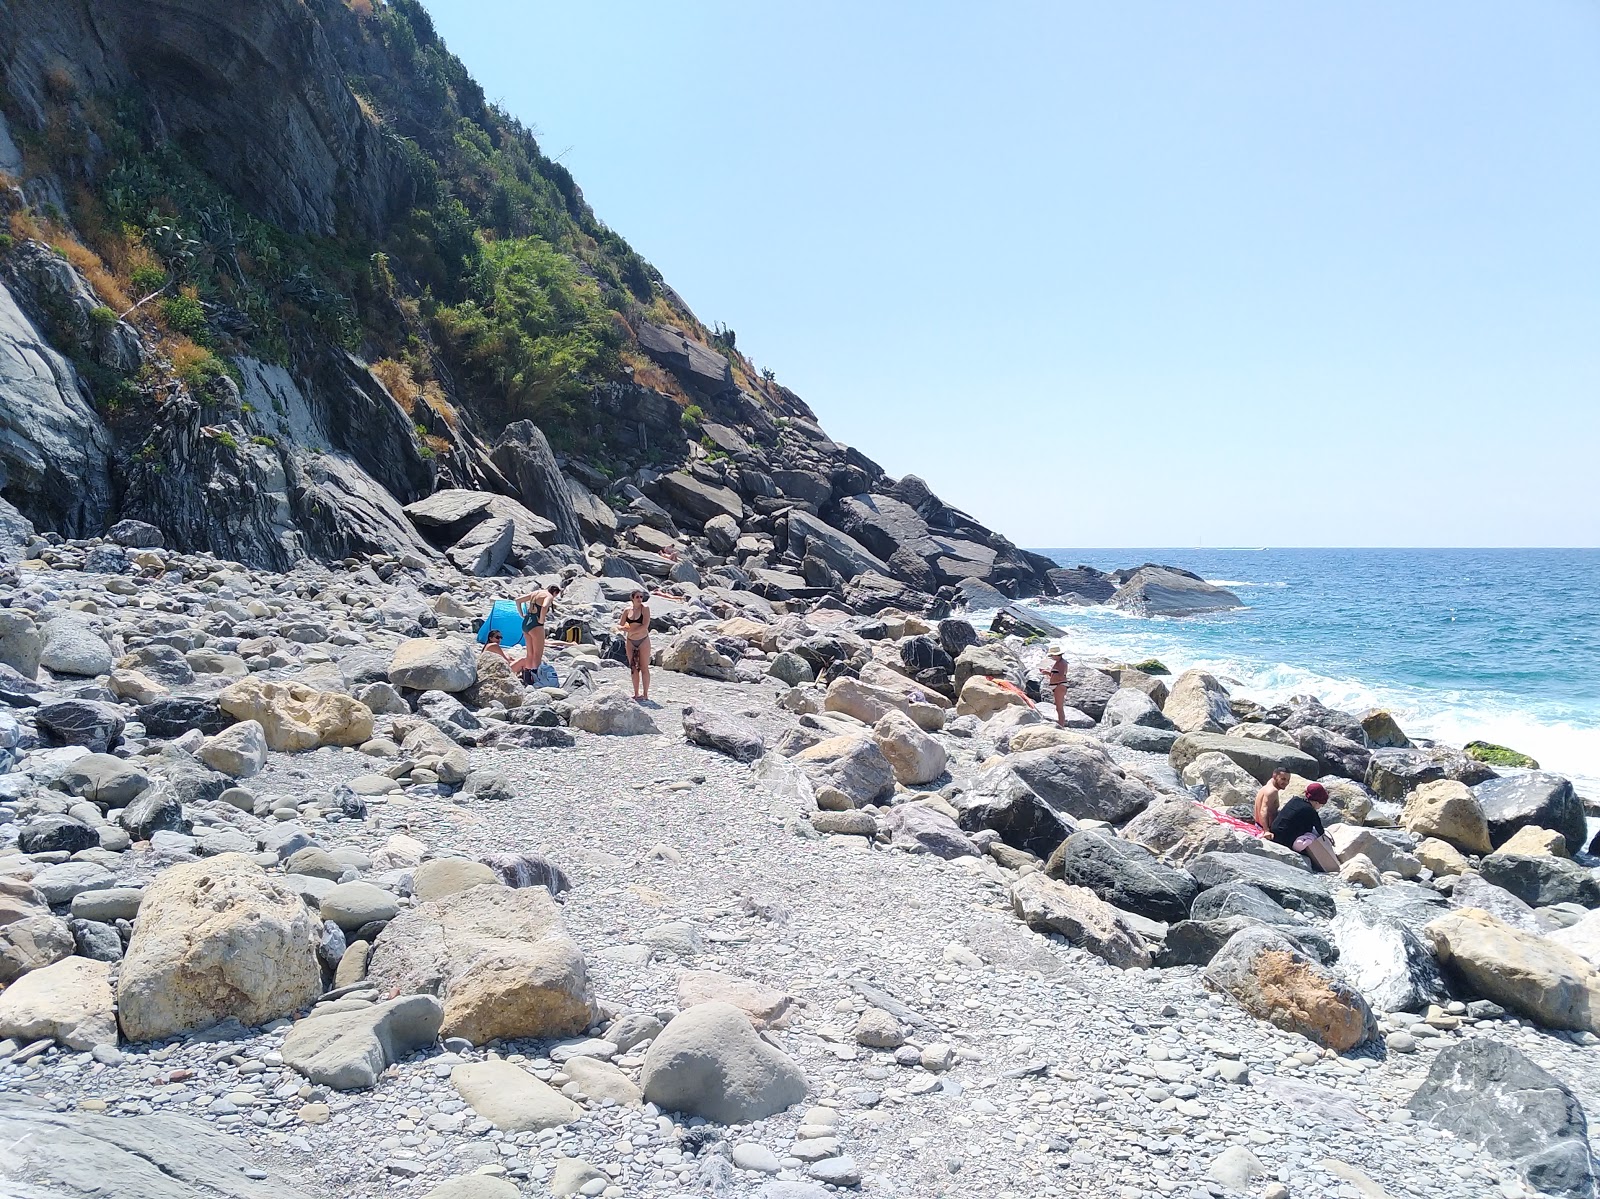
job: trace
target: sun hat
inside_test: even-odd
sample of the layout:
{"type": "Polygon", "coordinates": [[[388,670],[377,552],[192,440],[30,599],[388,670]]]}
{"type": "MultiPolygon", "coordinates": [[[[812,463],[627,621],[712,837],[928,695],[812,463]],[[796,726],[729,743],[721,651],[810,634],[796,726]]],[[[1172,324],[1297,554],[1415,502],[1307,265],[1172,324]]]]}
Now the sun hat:
{"type": "Polygon", "coordinates": [[[1058,644],[1051,644],[1047,650],[1048,655],[1053,656],[1060,656],[1063,652],[1062,646],[1058,644]]]}

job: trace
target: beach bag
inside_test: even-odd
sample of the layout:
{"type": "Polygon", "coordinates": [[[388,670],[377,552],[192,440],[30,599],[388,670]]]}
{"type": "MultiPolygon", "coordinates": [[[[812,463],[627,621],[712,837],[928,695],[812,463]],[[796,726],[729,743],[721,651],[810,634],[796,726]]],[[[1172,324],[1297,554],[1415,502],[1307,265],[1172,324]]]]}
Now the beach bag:
{"type": "Polygon", "coordinates": [[[557,673],[551,663],[545,662],[540,665],[535,673],[535,680],[533,685],[538,688],[559,688],[560,684],[557,673]]]}
{"type": "Polygon", "coordinates": [[[592,640],[587,622],[575,618],[565,621],[561,629],[560,640],[565,643],[576,644],[589,644],[592,640]]]}
{"type": "Polygon", "coordinates": [[[627,664],[626,644],[624,635],[619,633],[610,635],[602,649],[601,659],[620,663],[627,664]]]}

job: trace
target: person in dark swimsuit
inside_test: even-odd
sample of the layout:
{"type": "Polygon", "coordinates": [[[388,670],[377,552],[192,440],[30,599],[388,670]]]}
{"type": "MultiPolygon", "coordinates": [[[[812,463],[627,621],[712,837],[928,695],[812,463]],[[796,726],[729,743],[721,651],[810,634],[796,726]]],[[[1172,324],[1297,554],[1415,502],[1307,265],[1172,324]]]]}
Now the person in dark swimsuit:
{"type": "Polygon", "coordinates": [[[515,602],[521,616],[526,646],[525,656],[514,666],[519,671],[536,672],[542,663],[549,619],[554,600],[560,593],[560,585],[553,584],[518,598],[515,602]]]}
{"type": "Polygon", "coordinates": [[[509,663],[511,660],[503,645],[503,636],[500,630],[494,629],[487,634],[487,642],[484,648],[483,652],[497,655],[509,663]]]}
{"type": "Polygon", "coordinates": [[[1272,839],[1277,843],[1304,855],[1317,871],[1337,874],[1339,862],[1325,833],[1319,813],[1328,801],[1328,793],[1322,784],[1314,782],[1307,785],[1305,795],[1293,797],[1282,808],[1272,825],[1272,839]]]}
{"type": "Polygon", "coordinates": [[[651,650],[649,637],[651,616],[646,600],[648,595],[642,590],[634,590],[630,597],[630,604],[622,610],[619,619],[619,629],[624,637],[626,658],[631,672],[635,700],[642,702],[648,700],[650,677],[649,663],[651,650]]]}
{"type": "Polygon", "coordinates": [[[1064,705],[1069,667],[1060,645],[1051,645],[1047,651],[1051,661],[1045,673],[1045,684],[1050,689],[1056,710],[1058,727],[1065,727],[1064,705]]]}

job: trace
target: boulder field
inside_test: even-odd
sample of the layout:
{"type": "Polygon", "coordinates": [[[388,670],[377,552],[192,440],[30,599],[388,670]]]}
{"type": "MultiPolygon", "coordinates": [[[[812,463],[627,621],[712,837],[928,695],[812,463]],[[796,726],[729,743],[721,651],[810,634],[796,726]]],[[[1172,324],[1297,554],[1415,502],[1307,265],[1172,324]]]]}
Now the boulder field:
{"type": "MultiPolygon", "coordinates": [[[[1600,1100],[1600,883],[1583,839],[1584,800],[1558,775],[1496,767],[1406,735],[1389,714],[1336,712],[1308,696],[1264,707],[1200,671],[1164,678],[1119,662],[1073,662],[1071,727],[1060,729],[1026,698],[1043,662],[1039,643],[949,613],[746,589],[732,579],[653,583],[654,681],[643,703],[602,643],[633,580],[602,554],[540,577],[564,583],[548,654],[558,686],[529,687],[474,639],[491,602],[530,583],[391,558],[280,574],[157,547],[37,538],[10,570],[0,641],[0,1132],[31,1195],[69,1194],[91,1159],[127,1194],[415,1197],[962,1195],[1593,1195],[1585,1110],[1600,1100]],[[1333,876],[1227,822],[1276,765],[1331,791],[1325,815],[1342,869],[1333,876]]],[[[862,504],[847,542],[805,525],[822,561],[877,554],[903,521],[862,504]]],[[[745,536],[717,492],[684,490],[716,541],[745,536]]],[[[412,512],[423,528],[459,525],[479,509],[448,495],[412,512]]],[[[1131,577],[1151,597],[1170,584],[1131,577]]]]}

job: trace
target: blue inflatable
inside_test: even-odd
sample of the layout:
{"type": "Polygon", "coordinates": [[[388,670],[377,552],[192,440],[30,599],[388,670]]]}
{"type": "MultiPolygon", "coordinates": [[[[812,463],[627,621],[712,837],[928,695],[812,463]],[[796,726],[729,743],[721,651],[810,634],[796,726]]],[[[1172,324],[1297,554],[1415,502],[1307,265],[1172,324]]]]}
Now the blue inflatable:
{"type": "Polygon", "coordinates": [[[500,630],[502,637],[502,646],[508,648],[522,645],[524,640],[520,615],[514,602],[509,600],[496,600],[477,634],[477,639],[480,644],[487,644],[490,630],[500,630]]]}

